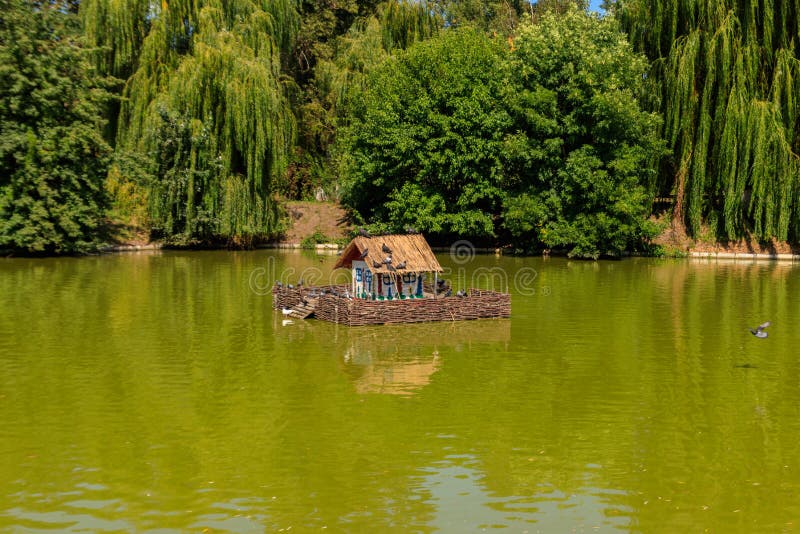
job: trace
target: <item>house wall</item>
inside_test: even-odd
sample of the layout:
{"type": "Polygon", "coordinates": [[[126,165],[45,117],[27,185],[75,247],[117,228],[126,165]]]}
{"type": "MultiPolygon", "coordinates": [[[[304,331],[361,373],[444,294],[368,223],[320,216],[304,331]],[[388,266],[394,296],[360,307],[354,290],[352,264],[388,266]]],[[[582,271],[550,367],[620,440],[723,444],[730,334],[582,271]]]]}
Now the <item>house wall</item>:
{"type": "Polygon", "coordinates": [[[351,290],[353,295],[359,297],[365,293],[369,294],[371,290],[370,287],[374,283],[372,274],[368,267],[366,262],[361,260],[354,260],[352,263],[352,281],[351,279],[352,285],[351,290]]]}
{"type": "Polygon", "coordinates": [[[352,271],[351,291],[354,296],[359,297],[366,294],[368,298],[372,295],[387,297],[397,297],[401,290],[405,296],[417,294],[419,285],[418,281],[420,277],[425,281],[427,273],[410,273],[374,274],[366,261],[354,260],[352,264],[352,271]]]}

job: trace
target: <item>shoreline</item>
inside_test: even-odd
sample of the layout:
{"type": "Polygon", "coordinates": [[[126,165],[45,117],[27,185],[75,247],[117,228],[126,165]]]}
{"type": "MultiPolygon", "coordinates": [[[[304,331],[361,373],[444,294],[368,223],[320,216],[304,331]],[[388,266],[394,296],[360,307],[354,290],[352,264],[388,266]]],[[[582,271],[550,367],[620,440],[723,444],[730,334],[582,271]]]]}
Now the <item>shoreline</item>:
{"type": "MultiPolygon", "coordinates": [[[[673,257],[677,259],[684,258],[706,260],[773,261],[800,262],[800,254],[784,253],[751,253],[712,251],[687,251],[685,255],[673,257]]],[[[299,243],[281,243],[265,243],[257,245],[253,249],[269,249],[335,251],[342,250],[341,246],[335,243],[323,243],[317,244],[312,248],[305,248],[299,243]]],[[[119,253],[164,250],[172,250],[160,243],[111,245],[101,248],[102,253],[119,253]]],[[[473,252],[483,254],[494,254],[503,255],[502,249],[489,247],[475,247],[473,252]]],[[[449,252],[451,247],[431,247],[436,252],[449,252]]],[[[637,254],[631,254],[627,257],[660,257],[637,254]]],[[[174,250],[208,250],[206,249],[184,248],[174,250]]],[[[225,249],[221,246],[218,250],[225,249]]],[[[533,255],[533,257],[544,255],[533,255]]]]}
{"type": "Polygon", "coordinates": [[[690,259],[706,259],[710,260],[717,259],[751,261],[795,261],[800,262],[800,254],[782,253],[745,253],[723,252],[709,252],[689,251],[687,254],[690,259]]]}

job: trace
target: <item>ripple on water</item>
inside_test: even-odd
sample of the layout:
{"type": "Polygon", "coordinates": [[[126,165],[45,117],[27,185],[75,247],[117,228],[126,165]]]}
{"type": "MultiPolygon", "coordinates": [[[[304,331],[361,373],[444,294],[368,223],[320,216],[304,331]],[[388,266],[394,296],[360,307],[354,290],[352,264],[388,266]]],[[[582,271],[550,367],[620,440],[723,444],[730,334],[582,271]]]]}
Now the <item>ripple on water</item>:
{"type": "Polygon", "coordinates": [[[255,251],[251,253],[172,253],[77,260],[0,262],[0,526],[0,530],[181,532],[206,528],[232,532],[322,529],[358,531],[462,531],[479,527],[550,532],[577,530],[668,532],[706,528],[713,531],[779,531],[798,518],[800,403],[797,314],[800,269],[641,260],[599,263],[477,256],[468,267],[535,268],[536,293],[514,294],[511,320],[349,329],[314,320],[283,326],[267,297],[248,288],[249,273],[273,261],[277,272],[320,265],[314,254],[255,251]],[[756,340],[745,328],[768,319],[773,321],[768,340],[756,340]]]}

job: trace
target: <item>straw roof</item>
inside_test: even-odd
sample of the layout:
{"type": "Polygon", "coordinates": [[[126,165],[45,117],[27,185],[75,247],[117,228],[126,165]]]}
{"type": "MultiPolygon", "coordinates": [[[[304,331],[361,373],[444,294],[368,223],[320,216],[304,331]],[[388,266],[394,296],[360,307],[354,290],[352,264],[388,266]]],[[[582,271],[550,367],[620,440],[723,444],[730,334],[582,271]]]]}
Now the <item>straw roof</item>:
{"type": "Polygon", "coordinates": [[[365,260],[369,268],[373,273],[380,274],[399,272],[442,272],[442,268],[424,237],[418,233],[411,235],[387,235],[371,237],[359,236],[353,239],[347,246],[342,253],[334,268],[351,268],[353,260],[358,260],[364,251],[369,251],[365,260]],[[392,264],[393,270],[386,263],[381,263],[380,267],[375,267],[374,262],[382,262],[389,255],[382,250],[384,244],[391,250],[392,264]],[[398,265],[405,262],[404,268],[397,268],[398,265]]]}

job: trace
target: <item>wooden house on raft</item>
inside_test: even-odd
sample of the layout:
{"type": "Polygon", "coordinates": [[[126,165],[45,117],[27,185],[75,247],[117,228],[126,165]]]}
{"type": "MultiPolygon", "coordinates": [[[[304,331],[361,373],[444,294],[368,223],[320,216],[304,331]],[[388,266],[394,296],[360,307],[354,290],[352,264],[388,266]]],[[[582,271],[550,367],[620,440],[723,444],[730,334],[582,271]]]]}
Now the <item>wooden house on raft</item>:
{"type": "Polygon", "coordinates": [[[442,268],[424,237],[419,234],[406,235],[358,236],[349,243],[334,267],[350,269],[352,277],[349,285],[292,287],[276,283],[273,289],[273,307],[281,309],[286,316],[297,318],[313,317],[342,324],[353,325],[446,321],[506,317],[510,317],[510,294],[478,289],[470,289],[453,294],[448,283],[438,278],[442,268]]]}
{"type": "Polygon", "coordinates": [[[423,282],[427,280],[432,283],[443,270],[424,237],[418,233],[414,235],[390,235],[375,237],[359,236],[352,240],[344,250],[334,268],[346,268],[351,270],[352,274],[351,290],[353,295],[359,298],[376,300],[414,298],[424,298],[423,282]]]}

